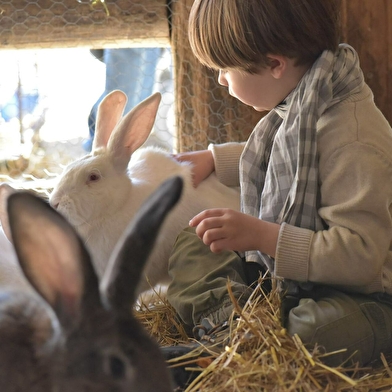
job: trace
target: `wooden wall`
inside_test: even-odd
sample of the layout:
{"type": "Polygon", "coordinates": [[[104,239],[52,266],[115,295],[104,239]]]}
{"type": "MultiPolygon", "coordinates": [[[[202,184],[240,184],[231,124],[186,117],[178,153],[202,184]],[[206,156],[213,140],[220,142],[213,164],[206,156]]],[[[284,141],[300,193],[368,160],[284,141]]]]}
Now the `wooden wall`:
{"type": "Polygon", "coordinates": [[[342,0],[343,32],[343,39],[357,50],[360,58],[362,68],[364,72],[365,79],[372,89],[374,93],[376,103],[392,125],[392,0],[342,0]]]}

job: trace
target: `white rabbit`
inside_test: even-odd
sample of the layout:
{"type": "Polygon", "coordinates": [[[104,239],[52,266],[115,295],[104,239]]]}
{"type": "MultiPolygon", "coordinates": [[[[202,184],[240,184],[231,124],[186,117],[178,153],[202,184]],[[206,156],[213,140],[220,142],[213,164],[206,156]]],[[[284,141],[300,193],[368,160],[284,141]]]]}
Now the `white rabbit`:
{"type": "Polygon", "coordinates": [[[179,198],[182,190],[182,181],[178,176],[166,181],[143,206],[139,213],[125,231],[108,265],[100,286],[88,253],[80,238],[70,224],[44,201],[27,192],[15,192],[8,197],[8,211],[11,237],[21,266],[25,275],[40,295],[34,295],[24,290],[0,288],[0,392],[137,392],[168,392],[174,389],[162,354],[158,346],[144,330],[133,314],[132,307],[136,297],[135,289],[162,222],[179,198]]]}
{"type": "Polygon", "coordinates": [[[141,281],[138,291],[140,293],[159,283],[164,284],[168,281],[168,259],[175,240],[181,230],[188,226],[190,218],[205,209],[216,207],[240,208],[239,189],[224,186],[213,173],[195,189],[192,185],[192,167],[187,163],[179,163],[169,153],[157,148],[150,147],[137,150],[146,140],[153,126],[160,101],[160,94],[156,93],[142,102],[121,119],[122,114],[127,98],[123,92],[116,90],[108,95],[102,102],[98,110],[96,131],[92,153],[68,165],[50,196],[50,204],[68,219],[81,235],[93,256],[93,260],[100,275],[104,272],[107,259],[119,237],[142,203],[164,180],[174,175],[181,176],[184,180],[184,192],[180,202],[162,228],[163,234],[154,249],[145,270],[146,280],[141,281]]]}

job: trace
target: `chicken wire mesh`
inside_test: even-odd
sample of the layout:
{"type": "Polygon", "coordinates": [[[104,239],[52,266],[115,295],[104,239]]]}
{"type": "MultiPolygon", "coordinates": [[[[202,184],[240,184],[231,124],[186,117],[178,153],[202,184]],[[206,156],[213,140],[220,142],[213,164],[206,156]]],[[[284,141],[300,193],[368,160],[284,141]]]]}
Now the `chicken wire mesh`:
{"type": "Polygon", "coordinates": [[[0,182],[22,178],[31,180],[44,178],[49,180],[62,171],[62,166],[90,150],[94,130],[97,105],[104,95],[114,89],[121,89],[128,94],[127,111],[154,91],[162,93],[162,101],[152,133],[147,143],[160,146],[173,152],[206,148],[209,142],[218,142],[244,140],[254,125],[254,116],[235,109],[234,101],[216,81],[217,75],[201,69],[191,54],[187,40],[186,21],[192,1],[152,0],[61,0],[2,0],[0,7],[0,182]],[[178,14],[173,13],[173,5],[177,6],[178,14]],[[199,108],[196,114],[195,105],[199,108]]]}
{"type": "Polygon", "coordinates": [[[160,146],[172,152],[176,151],[176,129],[174,119],[174,100],[172,58],[168,37],[168,24],[165,3],[131,5],[129,1],[106,2],[102,1],[12,1],[1,1],[0,8],[0,82],[0,182],[12,182],[23,187],[39,187],[44,183],[49,189],[53,180],[61,172],[64,165],[90,151],[95,129],[95,121],[98,104],[106,94],[115,89],[123,90],[128,97],[125,113],[155,91],[160,91],[162,98],[154,127],[146,144],[160,146]],[[122,30],[113,38],[114,29],[122,30]]]}

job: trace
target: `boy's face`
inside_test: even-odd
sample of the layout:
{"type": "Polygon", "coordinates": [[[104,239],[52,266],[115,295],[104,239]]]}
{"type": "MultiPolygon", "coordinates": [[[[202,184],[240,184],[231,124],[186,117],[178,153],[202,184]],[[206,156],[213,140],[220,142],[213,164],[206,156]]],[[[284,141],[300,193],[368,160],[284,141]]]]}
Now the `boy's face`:
{"type": "Polygon", "coordinates": [[[282,97],[278,94],[276,86],[276,79],[272,77],[268,69],[263,69],[256,74],[244,73],[246,72],[234,69],[230,69],[226,70],[220,70],[218,80],[219,84],[228,87],[229,94],[238,99],[245,104],[253,107],[258,111],[271,110],[283,100],[285,96],[282,97]]]}
{"type": "Polygon", "coordinates": [[[258,73],[252,74],[235,69],[220,70],[218,80],[221,85],[228,87],[229,93],[245,104],[253,107],[258,111],[268,111],[272,109],[282,102],[296,86],[303,75],[306,71],[306,67],[298,67],[294,66],[294,61],[277,57],[271,61],[271,66],[261,69],[258,73]]]}

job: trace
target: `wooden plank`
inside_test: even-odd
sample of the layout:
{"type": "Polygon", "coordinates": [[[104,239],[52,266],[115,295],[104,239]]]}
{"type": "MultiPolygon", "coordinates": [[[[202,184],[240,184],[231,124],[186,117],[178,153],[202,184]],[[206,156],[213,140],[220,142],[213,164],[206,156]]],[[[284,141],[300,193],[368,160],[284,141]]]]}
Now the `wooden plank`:
{"type": "Polygon", "coordinates": [[[5,49],[63,47],[96,47],[165,46],[169,45],[169,29],[166,0],[106,0],[102,2],[98,1],[96,5],[92,6],[90,0],[65,0],[61,2],[53,0],[38,0],[34,1],[18,0],[0,2],[0,49],[5,49]]]}
{"type": "Polygon", "coordinates": [[[391,33],[392,23],[391,19],[392,9],[392,5],[390,0],[345,0],[344,4],[346,8],[343,15],[344,31],[343,35],[347,42],[353,46],[358,52],[366,81],[373,91],[377,105],[387,118],[390,123],[392,123],[392,88],[391,84],[392,56],[392,42],[391,33]]]}

